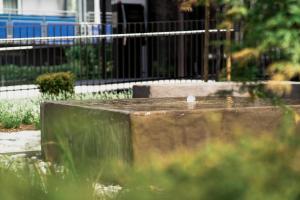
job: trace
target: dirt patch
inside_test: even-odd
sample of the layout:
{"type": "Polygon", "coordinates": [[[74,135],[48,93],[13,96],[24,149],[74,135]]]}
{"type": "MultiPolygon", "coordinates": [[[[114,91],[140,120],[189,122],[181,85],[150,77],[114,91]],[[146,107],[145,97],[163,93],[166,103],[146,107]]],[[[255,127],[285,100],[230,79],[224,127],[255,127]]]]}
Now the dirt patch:
{"type": "Polygon", "coordinates": [[[32,130],[36,130],[35,126],[33,125],[22,125],[18,128],[12,129],[6,129],[0,126],[0,132],[10,133],[12,132],[27,131],[32,130]]]}

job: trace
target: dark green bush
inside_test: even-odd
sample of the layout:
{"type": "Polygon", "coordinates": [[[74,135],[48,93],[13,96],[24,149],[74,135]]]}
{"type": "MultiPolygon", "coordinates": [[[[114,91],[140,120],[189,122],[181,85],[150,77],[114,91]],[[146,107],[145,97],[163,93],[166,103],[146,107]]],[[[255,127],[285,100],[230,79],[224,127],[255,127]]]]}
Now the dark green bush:
{"type": "Polygon", "coordinates": [[[39,76],[36,81],[39,89],[42,94],[59,96],[57,95],[63,94],[65,95],[74,94],[75,77],[73,73],[69,72],[60,72],[56,73],[50,73],[39,76]]]}
{"type": "Polygon", "coordinates": [[[86,75],[89,79],[90,78],[94,77],[95,73],[99,73],[99,66],[98,68],[99,62],[99,47],[97,46],[89,45],[84,47],[80,46],[75,46],[70,48],[66,50],[66,55],[68,62],[75,66],[80,66],[81,72],[82,75],[86,75]]]}

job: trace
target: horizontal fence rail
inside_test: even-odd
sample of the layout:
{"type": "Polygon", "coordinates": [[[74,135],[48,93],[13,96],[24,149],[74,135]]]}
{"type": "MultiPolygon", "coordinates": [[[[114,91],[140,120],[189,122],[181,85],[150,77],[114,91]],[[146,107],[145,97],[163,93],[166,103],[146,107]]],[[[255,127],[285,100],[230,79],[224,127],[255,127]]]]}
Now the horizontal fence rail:
{"type": "MultiPolygon", "coordinates": [[[[40,41],[44,41],[48,42],[52,40],[68,40],[72,41],[86,39],[105,39],[126,38],[130,38],[145,37],[149,37],[170,36],[191,35],[199,34],[203,34],[207,31],[203,30],[192,30],[190,31],[178,31],[158,32],[138,33],[115,34],[97,35],[74,36],[48,37],[42,37],[22,38],[1,39],[0,38],[0,43],[21,42],[25,41],[28,42],[34,41],[38,42],[40,41]]],[[[212,29],[207,32],[212,33],[226,32],[227,30],[225,29],[212,29]]],[[[235,29],[230,29],[229,31],[233,32],[234,30],[235,29]]]]}

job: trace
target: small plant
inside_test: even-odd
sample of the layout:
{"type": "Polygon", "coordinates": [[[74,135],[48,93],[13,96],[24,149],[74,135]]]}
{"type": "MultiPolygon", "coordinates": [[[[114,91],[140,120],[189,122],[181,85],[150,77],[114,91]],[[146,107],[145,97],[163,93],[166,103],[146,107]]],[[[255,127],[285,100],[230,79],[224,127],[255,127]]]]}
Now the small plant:
{"type": "Polygon", "coordinates": [[[35,119],[35,117],[32,110],[26,110],[24,113],[23,120],[22,118],[22,123],[26,125],[30,125],[34,123],[35,119]]]}
{"type": "Polygon", "coordinates": [[[11,129],[20,127],[20,126],[22,123],[22,119],[21,117],[17,117],[13,114],[15,113],[9,112],[5,112],[2,117],[1,120],[1,126],[6,129],[11,129]]]}
{"type": "Polygon", "coordinates": [[[51,73],[42,75],[38,77],[36,81],[39,89],[41,93],[45,95],[56,96],[63,94],[64,96],[73,95],[74,93],[75,77],[73,73],[69,72],[61,72],[57,73],[51,73]]]}

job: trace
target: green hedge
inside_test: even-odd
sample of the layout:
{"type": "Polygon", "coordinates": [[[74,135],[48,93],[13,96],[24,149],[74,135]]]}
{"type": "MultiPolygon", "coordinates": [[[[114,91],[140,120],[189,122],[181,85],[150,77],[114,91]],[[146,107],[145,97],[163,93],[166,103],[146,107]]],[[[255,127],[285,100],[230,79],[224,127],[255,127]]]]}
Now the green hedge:
{"type": "Polygon", "coordinates": [[[52,95],[57,96],[61,94],[74,94],[75,79],[75,75],[73,73],[69,72],[60,72],[58,73],[50,73],[39,76],[36,81],[39,89],[42,94],[48,95],[52,95]]]}

